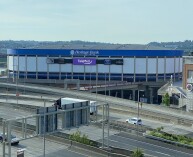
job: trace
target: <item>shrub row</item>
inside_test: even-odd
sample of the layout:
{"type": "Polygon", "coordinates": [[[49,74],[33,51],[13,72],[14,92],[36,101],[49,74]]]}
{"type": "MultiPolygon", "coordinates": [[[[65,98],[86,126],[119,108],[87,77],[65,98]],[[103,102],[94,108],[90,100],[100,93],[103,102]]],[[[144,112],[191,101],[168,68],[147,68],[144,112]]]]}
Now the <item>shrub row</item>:
{"type": "Polygon", "coordinates": [[[88,138],[88,136],[84,134],[82,136],[80,131],[76,131],[76,132],[70,135],[69,138],[70,140],[74,141],[88,145],[92,145],[91,146],[93,145],[92,141],[88,138]]]}
{"type": "Polygon", "coordinates": [[[151,131],[148,133],[153,136],[154,136],[168,140],[181,143],[181,144],[185,144],[193,146],[193,139],[189,137],[182,135],[177,135],[164,132],[163,132],[159,129],[151,131]]]}

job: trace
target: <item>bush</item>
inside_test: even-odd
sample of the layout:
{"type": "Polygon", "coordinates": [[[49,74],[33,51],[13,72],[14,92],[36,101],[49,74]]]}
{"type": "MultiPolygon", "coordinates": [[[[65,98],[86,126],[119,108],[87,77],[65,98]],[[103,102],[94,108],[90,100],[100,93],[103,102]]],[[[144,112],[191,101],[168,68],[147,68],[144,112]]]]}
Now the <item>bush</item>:
{"type": "Polygon", "coordinates": [[[82,136],[80,131],[78,131],[74,133],[69,136],[69,139],[73,141],[74,141],[88,145],[93,145],[93,144],[88,137],[88,135],[87,137],[84,133],[82,136]]]}
{"type": "Polygon", "coordinates": [[[193,141],[189,143],[189,144],[193,146],[193,141]]]}
{"type": "Polygon", "coordinates": [[[159,132],[165,128],[162,126],[160,128],[159,126],[156,130],[159,132]]]}
{"type": "Polygon", "coordinates": [[[144,157],[144,155],[142,151],[142,149],[141,151],[138,147],[136,150],[135,149],[131,155],[131,157],[144,157]]]}
{"type": "Polygon", "coordinates": [[[161,132],[162,128],[160,128],[162,127],[158,128],[150,132],[149,135],[155,136],[161,138],[176,142],[178,142],[182,144],[193,145],[193,139],[189,137],[182,135],[178,135],[170,134],[165,132],[161,132]]]}

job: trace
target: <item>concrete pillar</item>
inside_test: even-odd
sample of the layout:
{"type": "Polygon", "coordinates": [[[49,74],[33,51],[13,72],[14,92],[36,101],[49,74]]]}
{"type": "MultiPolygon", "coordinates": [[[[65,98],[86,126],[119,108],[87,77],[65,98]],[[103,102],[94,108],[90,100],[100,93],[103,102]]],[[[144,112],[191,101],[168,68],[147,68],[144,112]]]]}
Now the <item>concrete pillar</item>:
{"type": "Polygon", "coordinates": [[[135,90],[132,90],[132,98],[134,102],[135,100],[135,90]]]}
{"type": "Polygon", "coordinates": [[[150,104],[154,103],[153,102],[153,88],[149,88],[150,94],[150,104]]]}
{"type": "Polygon", "coordinates": [[[78,80],[76,86],[77,86],[77,90],[80,90],[80,80],[78,80]]]}
{"type": "Polygon", "coordinates": [[[121,90],[121,98],[125,97],[124,96],[124,90],[121,90]]]}
{"type": "Polygon", "coordinates": [[[67,88],[68,83],[66,82],[64,82],[64,89],[68,89],[67,88]]]}

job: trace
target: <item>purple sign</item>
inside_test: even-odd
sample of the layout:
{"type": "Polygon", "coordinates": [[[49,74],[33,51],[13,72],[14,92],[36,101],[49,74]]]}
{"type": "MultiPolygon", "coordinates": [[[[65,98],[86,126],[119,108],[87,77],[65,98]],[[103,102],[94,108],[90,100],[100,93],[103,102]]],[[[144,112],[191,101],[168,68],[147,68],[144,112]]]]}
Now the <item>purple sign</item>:
{"type": "Polygon", "coordinates": [[[96,65],[96,59],[90,58],[74,58],[73,60],[73,64],[76,65],[96,65]]]}

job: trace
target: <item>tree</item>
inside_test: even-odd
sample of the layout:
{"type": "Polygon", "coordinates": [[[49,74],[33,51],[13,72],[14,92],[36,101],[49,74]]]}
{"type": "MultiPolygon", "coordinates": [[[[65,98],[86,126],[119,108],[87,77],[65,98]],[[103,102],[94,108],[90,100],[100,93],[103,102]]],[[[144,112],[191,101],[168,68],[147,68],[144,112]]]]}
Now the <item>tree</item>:
{"type": "Polygon", "coordinates": [[[144,157],[144,155],[142,151],[142,149],[141,151],[138,147],[136,150],[135,149],[131,155],[131,157],[144,157]]]}
{"type": "Polygon", "coordinates": [[[171,105],[170,104],[170,98],[168,93],[167,93],[163,96],[162,101],[162,103],[167,106],[171,105]]]}

